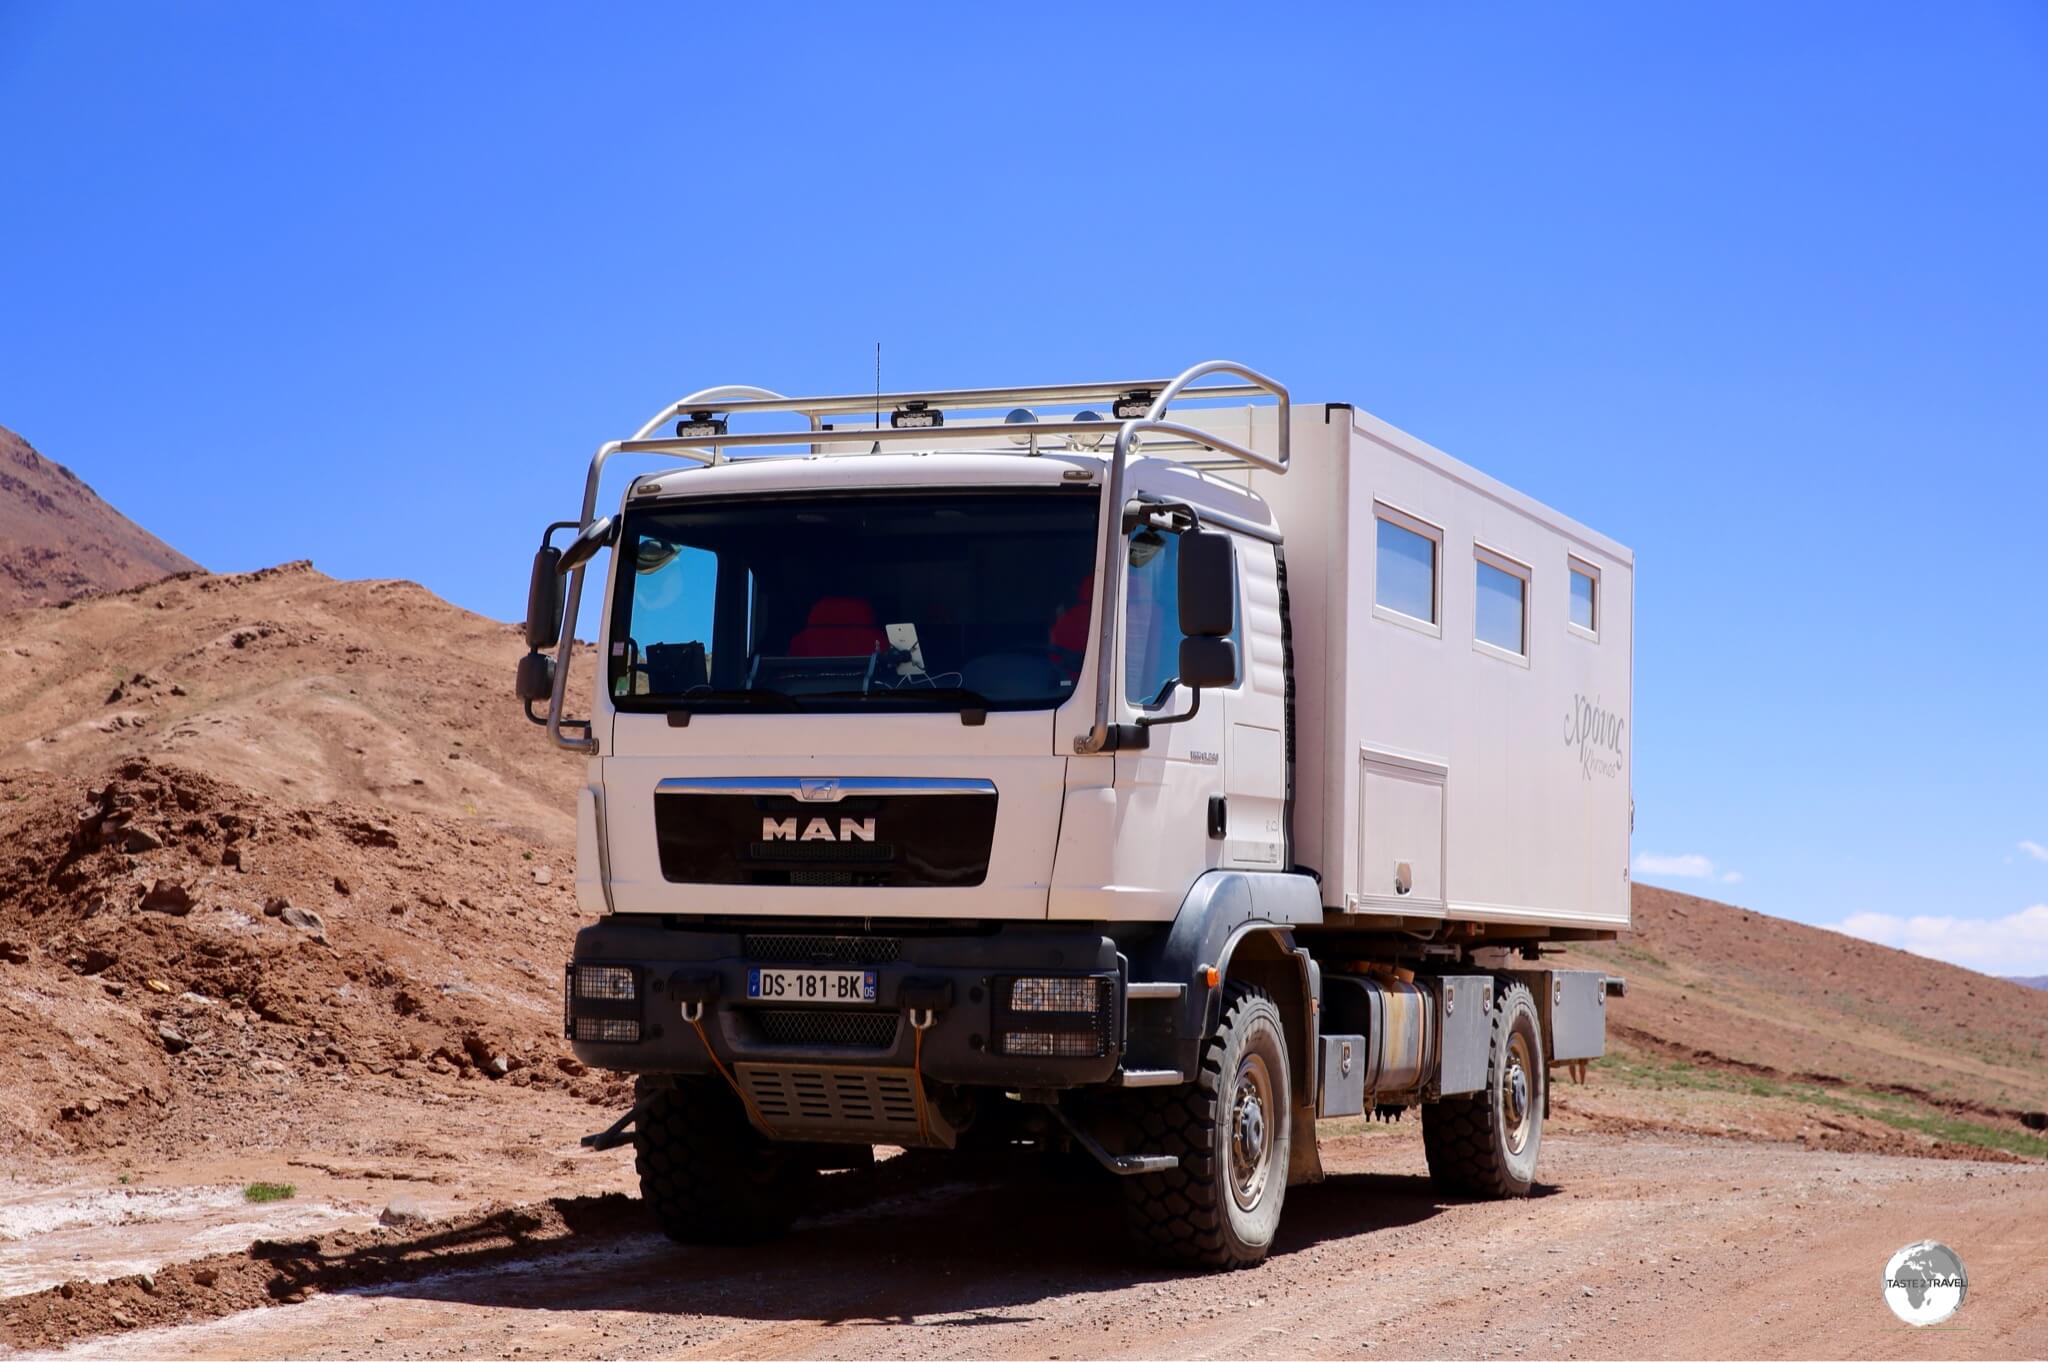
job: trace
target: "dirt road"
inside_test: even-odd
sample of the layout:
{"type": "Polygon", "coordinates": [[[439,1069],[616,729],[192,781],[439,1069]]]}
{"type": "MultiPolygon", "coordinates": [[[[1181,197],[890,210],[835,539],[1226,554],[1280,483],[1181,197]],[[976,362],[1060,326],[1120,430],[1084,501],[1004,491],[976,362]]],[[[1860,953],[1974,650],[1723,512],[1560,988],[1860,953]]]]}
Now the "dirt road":
{"type": "Polygon", "coordinates": [[[1443,1203],[1430,1193],[1412,1129],[1350,1132],[1326,1141],[1327,1183],[1291,1193],[1281,1247],[1258,1269],[1218,1277],[1131,1267],[1101,1185],[971,1164],[901,1158],[827,1180],[829,1205],[779,1245],[726,1251],[675,1248],[646,1229],[630,1202],[590,1201],[531,1242],[478,1233],[473,1248],[430,1225],[404,1233],[435,1257],[407,1268],[386,1248],[343,1252],[323,1261],[338,1289],[202,1322],[119,1331],[74,1343],[70,1355],[121,1357],[421,1356],[1052,1357],[1688,1356],[2029,1357],[2048,1355],[2048,1166],[1832,1154],[1717,1140],[1561,1135],[1546,1145],[1543,1195],[1521,1203],[1443,1203]],[[1894,1248],[1930,1236],[1957,1248],[1972,1275],[1967,1305],[1950,1324],[1917,1331],[1896,1321],[1880,1301],[1881,1270],[1894,1248]]]}

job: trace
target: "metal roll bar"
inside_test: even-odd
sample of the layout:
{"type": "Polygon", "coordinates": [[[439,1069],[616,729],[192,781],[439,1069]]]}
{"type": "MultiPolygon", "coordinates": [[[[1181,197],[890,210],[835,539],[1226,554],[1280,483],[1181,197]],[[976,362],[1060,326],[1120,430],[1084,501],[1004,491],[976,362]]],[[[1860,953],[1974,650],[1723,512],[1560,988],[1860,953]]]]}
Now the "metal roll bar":
{"type": "MultiPolygon", "coordinates": [[[[561,636],[557,644],[554,684],[550,700],[547,727],[548,737],[559,747],[588,754],[597,752],[596,735],[588,730],[579,738],[565,737],[561,731],[579,607],[586,568],[582,564],[573,569],[565,596],[561,636]]],[[[636,440],[649,434],[678,410],[701,410],[701,403],[733,399],[754,400],[784,400],[771,390],[745,385],[720,385],[693,393],[655,415],[636,432],[636,440]]],[[[601,475],[610,458],[624,451],[622,441],[609,441],[599,446],[591,458],[578,528],[580,532],[594,522],[601,475]]],[[[708,463],[716,460],[703,458],[692,451],[675,451],[708,463]]]]}
{"type": "Polygon", "coordinates": [[[1093,725],[1089,733],[1075,738],[1075,752],[1088,755],[1106,750],[1111,736],[1112,658],[1121,599],[1109,574],[1120,555],[1126,462],[1138,438],[1146,434],[1168,435],[1192,442],[1248,464],[1283,475],[1289,470],[1291,398],[1285,387],[1269,377],[1233,362],[1217,360],[1192,366],[1160,391],[1146,417],[1121,424],[1106,474],[1102,513],[1102,588],[1097,592],[1098,634],[1093,725]],[[1164,418],[1169,404],[1197,379],[1213,373],[1235,374],[1278,400],[1278,455],[1269,457],[1234,442],[1164,418]]]}
{"type": "MultiPolygon", "coordinates": [[[[932,410],[981,411],[1013,404],[1071,405],[1138,394],[1155,394],[1146,416],[1119,422],[1105,480],[1101,546],[1105,585],[1099,596],[1098,656],[1093,728],[1074,742],[1077,753],[1105,751],[1110,739],[1111,665],[1119,600],[1107,578],[1120,549],[1126,463],[1142,435],[1169,437],[1172,447],[1208,449],[1230,460],[1284,474],[1289,469],[1291,404],[1287,389],[1275,380],[1236,362],[1216,360],[1194,365],[1172,379],[794,398],[746,384],[705,388],[666,405],[627,439],[605,442],[592,454],[578,532],[594,523],[601,475],[610,458],[620,454],[668,455],[716,465],[723,448],[751,448],[802,443],[928,443],[981,435],[1030,438],[1035,454],[1038,437],[1108,435],[1112,422],[1068,419],[1033,423],[979,422],[940,427],[826,430],[821,417],[892,410],[916,404],[932,410]],[[1164,416],[1175,399],[1202,399],[1269,395],[1278,401],[1278,451],[1273,457],[1164,416]],[[808,417],[810,432],[727,432],[650,438],[664,422],[705,412],[723,415],[789,413],[808,417]],[[1192,388],[1199,379],[1218,374],[1233,375],[1245,382],[1192,388]]],[[[598,746],[594,732],[573,738],[563,735],[563,712],[586,567],[573,568],[565,598],[547,726],[550,739],[563,749],[594,754],[598,746]]]]}

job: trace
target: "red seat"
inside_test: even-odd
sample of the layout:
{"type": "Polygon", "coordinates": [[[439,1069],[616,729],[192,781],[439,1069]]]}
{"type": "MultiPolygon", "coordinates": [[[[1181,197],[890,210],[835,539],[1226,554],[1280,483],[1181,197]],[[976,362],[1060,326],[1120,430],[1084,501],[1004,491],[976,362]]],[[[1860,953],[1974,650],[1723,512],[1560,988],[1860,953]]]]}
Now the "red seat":
{"type": "Polygon", "coordinates": [[[886,635],[876,624],[873,609],[869,602],[860,598],[836,596],[821,598],[811,607],[805,627],[794,635],[788,646],[788,655],[798,657],[830,657],[867,656],[885,645],[886,635]]]}
{"type": "Polygon", "coordinates": [[[1077,677],[1088,646],[1094,579],[1092,574],[1080,580],[1075,601],[1063,609],[1056,618],[1049,633],[1050,659],[1069,677],[1077,677]]]}

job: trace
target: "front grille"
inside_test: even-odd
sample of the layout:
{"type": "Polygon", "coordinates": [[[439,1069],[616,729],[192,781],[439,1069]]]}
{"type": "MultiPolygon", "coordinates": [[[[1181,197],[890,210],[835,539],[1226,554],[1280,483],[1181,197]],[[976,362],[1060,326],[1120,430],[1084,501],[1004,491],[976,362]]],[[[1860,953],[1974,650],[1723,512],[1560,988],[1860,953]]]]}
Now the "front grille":
{"type": "Polygon", "coordinates": [[[908,1071],[844,1070],[741,1064],[736,1073],[766,1122],[781,1129],[894,1137],[895,1142],[913,1142],[917,1128],[917,1105],[908,1071]]]}
{"type": "Polygon", "coordinates": [[[869,888],[970,887],[985,882],[997,820],[997,795],[992,786],[967,792],[926,793],[864,793],[852,788],[827,806],[789,794],[727,792],[674,788],[658,790],[654,802],[654,828],[662,875],[672,883],[767,885],[836,884],[869,888]]]}
{"type": "Polygon", "coordinates": [[[901,942],[900,938],[877,936],[844,936],[781,933],[777,934],[748,934],[743,937],[744,954],[751,961],[763,963],[837,963],[865,965],[895,962],[900,956],[901,942]]]}
{"type": "Polygon", "coordinates": [[[746,1009],[743,1013],[763,1042],[776,1045],[830,1047],[883,1051],[894,1047],[901,1015],[894,1011],[823,1009],[746,1009]]]}

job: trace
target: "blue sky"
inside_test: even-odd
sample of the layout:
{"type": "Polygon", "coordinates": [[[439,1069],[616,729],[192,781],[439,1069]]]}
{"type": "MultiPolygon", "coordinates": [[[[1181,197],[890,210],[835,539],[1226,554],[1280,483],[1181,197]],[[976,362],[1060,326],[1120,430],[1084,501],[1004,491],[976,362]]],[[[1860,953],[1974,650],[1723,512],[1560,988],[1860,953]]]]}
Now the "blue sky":
{"type": "Polygon", "coordinates": [[[794,390],[864,389],[880,339],[890,387],[1127,376],[1226,354],[1281,375],[1304,400],[1352,400],[1623,540],[1640,557],[1634,758],[1641,876],[2013,972],[2048,972],[2048,831],[2048,606],[2048,263],[2048,11],[2035,3],[1335,8],[1274,19],[1206,6],[890,8],[0,4],[0,418],[182,550],[222,571],[308,556],[332,575],[414,577],[458,603],[508,619],[522,609],[526,556],[542,522],[572,513],[588,451],[685,389],[735,380],[794,390]]]}

